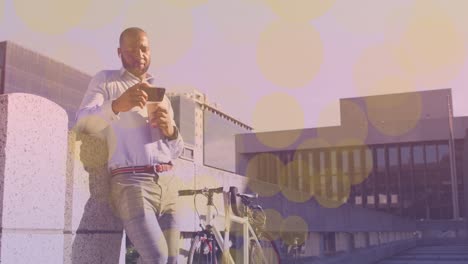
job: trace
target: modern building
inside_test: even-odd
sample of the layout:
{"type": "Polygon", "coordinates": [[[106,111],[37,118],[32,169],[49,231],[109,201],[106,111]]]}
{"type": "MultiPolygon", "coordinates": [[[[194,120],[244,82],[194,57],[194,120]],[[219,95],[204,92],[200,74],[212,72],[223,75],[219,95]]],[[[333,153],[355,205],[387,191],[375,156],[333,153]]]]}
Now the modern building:
{"type": "Polygon", "coordinates": [[[237,173],[255,179],[280,185],[281,189],[291,189],[316,198],[324,206],[334,207],[344,203],[348,203],[414,219],[458,219],[467,215],[467,205],[468,179],[464,170],[464,140],[468,125],[468,117],[452,117],[451,89],[436,90],[340,99],[341,121],[340,126],[309,128],[297,130],[254,133],[238,135],[236,139],[237,157],[237,173]],[[279,147],[277,142],[287,142],[279,147]]]}
{"type": "Polygon", "coordinates": [[[194,89],[191,93],[167,93],[170,99],[174,110],[175,121],[180,130],[185,142],[185,149],[182,156],[186,159],[192,160],[197,164],[206,166],[230,172],[234,172],[236,167],[235,162],[235,135],[252,131],[251,127],[242,122],[221,110],[218,104],[210,102],[206,95],[194,89]]]}
{"type": "MultiPolygon", "coordinates": [[[[466,176],[468,160],[465,136],[468,125],[467,117],[452,117],[451,90],[445,89],[431,91],[341,99],[341,126],[308,128],[298,130],[252,133],[252,128],[221,110],[219,106],[210,102],[205,95],[197,91],[183,94],[168,93],[173,105],[175,118],[186,143],[182,160],[178,160],[178,168],[193,179],[194,184],[204,184],[202,174],[209,174],[208,180],[219,186],[215,179],[220,179],[223,183],[239,186],[244,190],[253,187],[244,176],[265,183],[271,193],[279,188],[283,195],[262,196],[261,205],[276,217],[272,231],[281,235],[278,239],[287,250],[289,238],[304,234],[304,255],[316,257],[368,248],[369,255],[361,255],[361,260],[375,255],[381,245],[381,251],[388,255],[388,249],[397,241],[404,243],[413,239],[415,230],[422,229],[411,221],[397,216],[413,219],[452,219],[466,216],[468,181],[466,176]],[[302,218],[307,228],[300,225],[302,218]],[[332,210],[325,207],[341,207],[332,210]],[[385,214],[374,210],[391,213],[385,214]]],[[[98,170],[87,171],[87,163],[94,158],[82,158],[62,159],[73,162],[73,178],[80,181],[67,181],[66,204],[65,223],[81,223],[66,230],[62,234],[74,236],[73,240],[63,239],[68,244],[59,250],[73,251],[73,259],[89,258],[104,259],[111,244],[115,243],[115,252],[120,252],[120,226],[109,226],[111,213],[102,201],[102,194],[108,191],[107,183],[98,170]],[[81,180],[88,181],[94,184],[82,184],[81,180]],[[103,239],[112,243],[102,243],[103,239]]],[[[46,97],[66,109],[69,116],[69,127],[73,126],[74,116],[91,77],[63,64],[9,42],[1,42],[0,47],[0,93],[26,92],[46,97]]],[[[81,139],[68,146],[84,155],[94,150],[96,141],[81,139]]],[[[448,225],[457,225],[453,232],[466,235],[466,229],[460,228],[461,221],[446,221],[448,225]]],[[[10,171],[32,170],[18,163],[9,163],[10,171]]],[[[11,157],[23,158],[23,150],[15,152],[9,147],[11,157]]],[[[34,171],[43,171],[41,162],[32,164],[34,171]]],[[[39,156],[32,152],[36,159],[47,160],[54,154],[39,156]]],[[[102,154],[101,166],[105,167],[106,156],[102,154]]],[[[446,235],[446,225],[437,229],[446,235]]],[[[44,148],[35,141],[33,145],[39,149],[44,148]]],[[[54,176],[63,181],[61,173],[54,176]]],[[[193,225],[185,233],[192,232],[193,225]]]]}
{"type": "Polygon", "coordinates": [[[66,110],[69,117],[69,129],[74,125],[74,118],[90,80],[91,76],[69,66],[33,51],[30,50],[10,41],[0,42],[0,94],[20,92],[25,93],[30,93],[44,97],[56,103],[66,110]]]}

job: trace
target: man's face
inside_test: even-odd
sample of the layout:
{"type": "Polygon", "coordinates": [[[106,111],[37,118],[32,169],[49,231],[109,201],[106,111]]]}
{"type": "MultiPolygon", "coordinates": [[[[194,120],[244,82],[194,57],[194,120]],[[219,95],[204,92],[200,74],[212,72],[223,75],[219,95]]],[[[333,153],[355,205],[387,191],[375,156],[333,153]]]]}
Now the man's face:
{"type": "Polygon", "coordinates": [[[137,32],[139,33],[129,34],[125,36],[121,44],[120,43],[119,53],[121,57],[122,64],[124,68],[135,76],[140,77],[144,75],[147,71],[150,65],[151,60],[150,55],[150,49],[148,41],[146,34],[142,32],[137,32]]]}

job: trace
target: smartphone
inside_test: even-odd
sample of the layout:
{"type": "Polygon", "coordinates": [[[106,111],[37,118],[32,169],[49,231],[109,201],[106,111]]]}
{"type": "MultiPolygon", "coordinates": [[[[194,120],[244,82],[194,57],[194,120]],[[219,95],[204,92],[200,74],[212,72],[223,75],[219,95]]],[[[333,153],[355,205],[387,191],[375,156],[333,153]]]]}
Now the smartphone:
{"type": "Polygon", "coordinates": [[[141,89],[146,92],[148,96],[148,102],[160,102],[163,100],[165,93],[165,88],[159,87],[145,87],[141,89]]]}

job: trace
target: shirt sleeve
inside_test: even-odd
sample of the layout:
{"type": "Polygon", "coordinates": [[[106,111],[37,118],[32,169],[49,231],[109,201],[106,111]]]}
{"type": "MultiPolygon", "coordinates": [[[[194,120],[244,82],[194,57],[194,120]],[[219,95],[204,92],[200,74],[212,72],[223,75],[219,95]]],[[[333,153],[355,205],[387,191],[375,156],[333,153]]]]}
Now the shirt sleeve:
{"type": "Polygon", "coordinates": [[[106,85],[106,72],[102,71],[92,78],[88,86],[88,88],[84,96],[79,109],[76,115],[76,124],[75,128],[78,132],[82,132],[90,134],[97,134],[109,126],[111,122],[119,119],[119,116],[112,111],[112,100],[109,99],[108,93],[105,89],[106,85]]]}
{"type": "Polygon", "coordinates": [[[174,114],[172,106],[170,101],[165,95],[164,100],[167,100],[168,104],[168,110],[172,121],[172,125],[178,130],[178,135],[176,139],[168,140],[170,139],[165,139],[165,141],[169,148],[171,152],[171,159],[176,159],[181,155],[184,148],[184,142],[180,132],[175,123],[174,118],[174,114]]]}

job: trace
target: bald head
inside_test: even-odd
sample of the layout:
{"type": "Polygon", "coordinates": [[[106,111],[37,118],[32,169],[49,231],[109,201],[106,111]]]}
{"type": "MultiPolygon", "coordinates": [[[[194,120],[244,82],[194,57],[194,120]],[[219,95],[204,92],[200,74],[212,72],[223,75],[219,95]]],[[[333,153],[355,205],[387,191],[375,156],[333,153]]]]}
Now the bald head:
{"type": "Polygon", "coordinates": [[[132,39],[142,34],[146,35],[146,33],[143,29],[136,27],[131,27],[126,29],[120,34],[119,41],[119,46],[122,46],[123,42],[128,38],[132,38],[132,39]]]}

